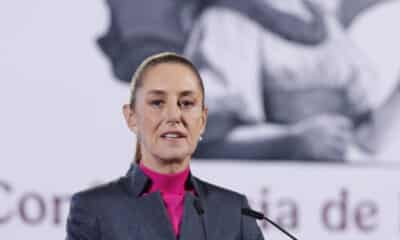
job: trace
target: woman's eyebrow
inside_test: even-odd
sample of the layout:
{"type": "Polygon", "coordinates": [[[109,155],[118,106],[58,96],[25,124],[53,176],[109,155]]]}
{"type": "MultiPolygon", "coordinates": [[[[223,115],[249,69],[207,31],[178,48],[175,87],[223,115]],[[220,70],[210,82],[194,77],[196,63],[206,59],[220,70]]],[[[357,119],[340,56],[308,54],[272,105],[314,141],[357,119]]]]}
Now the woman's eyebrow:
{"type": "MultiPolygon", "coordinates": [[[[145,94],[150,95],[163,96],[167,95],[167,92],[164,90],[157,89],[153,89],[151,90],[150,90],[145,94]]],[[[192,90],[184,90],[180,92],[179,91],[179,96],[195,96],[196,94],[196,92],[192,90]]]]}
{"type": "Polygon", "coordinates": [[[193,91],[191,90],[185,90],[179,93],[181,94],[179,95],[184,96],[193,96],[197,94],[193,91]]]}
{"type": "Polygon", "coordinates": [[[161,96],[159,95],[163,96],[167,94],[166,93],[164,90],[152,89],[154,90],[150,90],[146,93],[149,95],[157,95],[161,96]]]}

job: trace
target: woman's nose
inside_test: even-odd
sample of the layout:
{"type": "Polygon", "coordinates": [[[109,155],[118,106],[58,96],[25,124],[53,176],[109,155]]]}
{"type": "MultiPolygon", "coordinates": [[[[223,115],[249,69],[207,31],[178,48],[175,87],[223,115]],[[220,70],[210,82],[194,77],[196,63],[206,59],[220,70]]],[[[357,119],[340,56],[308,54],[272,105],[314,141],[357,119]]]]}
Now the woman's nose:
{"type": "Polygon", "coordinates": [[[181,117],[181,110],[179,106],[175,103],[176,104],[168,104],[168,107],[166,109],[166,117],[168,122],[173,122],[175,123],[180,121],[181,117]]]}

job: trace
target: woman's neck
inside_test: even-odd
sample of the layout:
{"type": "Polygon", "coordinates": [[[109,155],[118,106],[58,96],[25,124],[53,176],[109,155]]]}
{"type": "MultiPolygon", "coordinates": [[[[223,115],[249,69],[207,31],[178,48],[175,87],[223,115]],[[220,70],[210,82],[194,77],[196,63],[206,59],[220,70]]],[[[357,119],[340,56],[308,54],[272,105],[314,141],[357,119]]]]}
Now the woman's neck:
{"type": "Polygon", "coordinates": [[[152,183],[149,192],[153,192],[158,190],[162,193],[179,194],[183,194],[185,190],[185,183],[190,171],[189,168],[187,168],[180,172],[169,174],[160,173],[153,170],[147,167],[140,163],[140,167],[145,174],[151,179],[152,183]]]}

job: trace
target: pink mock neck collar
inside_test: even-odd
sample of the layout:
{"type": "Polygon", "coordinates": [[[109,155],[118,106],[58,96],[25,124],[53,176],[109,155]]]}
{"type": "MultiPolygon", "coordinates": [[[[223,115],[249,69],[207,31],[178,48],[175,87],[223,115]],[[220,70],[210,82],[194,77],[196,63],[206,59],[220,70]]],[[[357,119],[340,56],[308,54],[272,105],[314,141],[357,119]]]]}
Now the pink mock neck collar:
{"type": "Polygon", "coordinates": [[[190,171],[189,167],[182,171],[177,173],[169,174],[165,174],[159,173],[145,166],[141,162],[140,168],[144,173],[147,176],[151,179],[152,183],[150,189],[148,190],[149,194],[151,192],[160,191],[161,193],[184,194],[185,190],[185,184],[190,171]]]}

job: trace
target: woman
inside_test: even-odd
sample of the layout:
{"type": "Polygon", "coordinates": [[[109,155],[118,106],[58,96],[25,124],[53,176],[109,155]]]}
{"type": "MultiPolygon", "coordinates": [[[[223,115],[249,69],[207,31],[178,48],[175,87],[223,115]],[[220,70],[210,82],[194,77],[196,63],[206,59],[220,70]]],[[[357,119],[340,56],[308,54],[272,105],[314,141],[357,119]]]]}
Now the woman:
{"type": "Polygon", "coordinates": [[[126,176],[108,184],[73,195],[67,226],[67,240],[83,239],[87,240],[152,239],[264,239],[254,219],[241,215],[241,208],[248,207],[247,200],[244,196],[207,183],[191,175],[189,167],[192,155],[205,128],[207,115],[207,109],[204,104],[204,90],[202,81],[197,71],[188,60],[172,53],[162,53],[148,58],[140,65],[133,78],[130,103],[123,106],[123,111],[128,127],[137,135],[137,144],[135,161],[126,176]]]}

